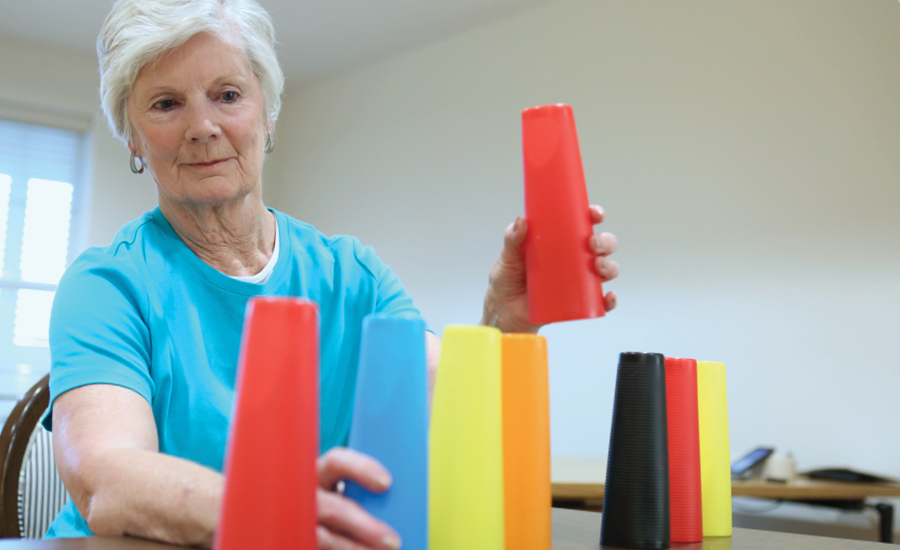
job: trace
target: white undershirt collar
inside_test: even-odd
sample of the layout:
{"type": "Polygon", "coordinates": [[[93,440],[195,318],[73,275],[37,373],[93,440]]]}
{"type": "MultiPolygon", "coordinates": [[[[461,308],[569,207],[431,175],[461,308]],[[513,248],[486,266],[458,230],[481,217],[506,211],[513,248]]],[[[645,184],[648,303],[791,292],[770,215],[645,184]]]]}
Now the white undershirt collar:
{"type": "Polygon", "coordinates": [[[249,276],[233,276],[231,277],[237,280],[257,284],[262,284],[266,282],[273,271],[279,257],[280,239],[277,220],[276,218],[275,229],[275,240],[274,249],[271,258],[263,269],[257,274],[249,276]]]}

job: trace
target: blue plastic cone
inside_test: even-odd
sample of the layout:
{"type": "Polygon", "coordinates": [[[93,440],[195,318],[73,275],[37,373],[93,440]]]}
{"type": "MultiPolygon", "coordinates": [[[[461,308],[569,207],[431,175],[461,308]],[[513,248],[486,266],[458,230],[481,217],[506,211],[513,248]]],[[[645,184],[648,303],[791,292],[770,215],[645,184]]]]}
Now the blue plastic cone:
{"type": "Polygon", "coordinates": [[[372,515],[388,524],[400,535],[404,550],[426,550],[428,546],[428,430],[425,331],[424,323],[419,320],[391,318],[379,315],[369,315],[364,319],[353,416],[348,447],[377,459],[389,471],[393,479],[392,487],[385,494],[375,494],[352,482],[347,483],[345,494],[358,502],[372,515]]]}

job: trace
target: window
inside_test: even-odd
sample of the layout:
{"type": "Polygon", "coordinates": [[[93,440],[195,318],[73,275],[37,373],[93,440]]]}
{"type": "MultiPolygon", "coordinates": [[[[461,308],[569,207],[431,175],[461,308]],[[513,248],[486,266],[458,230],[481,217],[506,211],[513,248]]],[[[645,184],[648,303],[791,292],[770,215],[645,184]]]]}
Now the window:
{"type": "Polygon", "coordinates": [[[79,222],[79,205],[84,195],[83,183],[85,136],[79,132],[0,120],[0,402],[0,419],[6,416],[17,398],[49,370],[48,332],[50,311],[56,287],[67,265],[80,250],[75,229],[79,222]]]}

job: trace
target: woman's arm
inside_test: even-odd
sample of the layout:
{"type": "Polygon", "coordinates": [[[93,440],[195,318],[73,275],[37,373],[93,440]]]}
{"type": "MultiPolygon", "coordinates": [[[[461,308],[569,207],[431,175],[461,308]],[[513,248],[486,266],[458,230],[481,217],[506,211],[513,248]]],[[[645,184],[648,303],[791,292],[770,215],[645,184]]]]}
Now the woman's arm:
{"type": "MultiPolygon", "coordinates": [[[[159,453],[156,426],[149,404],[138,394],[120,386],[96,384],[70,390],[57,398],[53,408],[54,448],[58,470],[75,504],[93,533],[99,535],[128,535],[176,544],[211,548],[219,516],[224,486],[222,474],[190,461],[159,453]]],[[[354,480],[372,491],[385,491],[391,483],[389,474],[373,459],[346,449],[334,448],[318,459],[319,490],[317,495],[319,525],[318,536],[320,549],[394,550],[400,546],[396,533],[336,491],[338,479],[354,480]]]]}
{"type": "Polygon", "coordinates": [[[98,535],[128,535],[182,545],[211,547],[225,480],[220,473],[189,461],[160,453],[156,426],[150,406],[142,396],[126,388],[103,383],[76,388],[58,396],[53,405],[53,432],[55,456],[60,475],[76,505],[92,532],[98,535]]]}

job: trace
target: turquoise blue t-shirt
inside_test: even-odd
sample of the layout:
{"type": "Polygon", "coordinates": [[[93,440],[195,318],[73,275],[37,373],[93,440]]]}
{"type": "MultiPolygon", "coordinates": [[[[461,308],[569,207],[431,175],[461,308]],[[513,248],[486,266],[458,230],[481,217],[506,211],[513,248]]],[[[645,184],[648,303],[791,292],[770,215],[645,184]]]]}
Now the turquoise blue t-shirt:
{"type": "MultiPolygon", "coordinates": [[[[50,384],[51,400],[76,387],[98,383],[119,385],[137,392],[151,404],[158,432],[160,451],[221,471],[234,397],[234,385],[246,302],[255,295],[281,295],[301,297],[317,302],[320,309],[321,451],[347,442],[350,424],[363,316],[376,312],[402,316],[421,316],[397,276],[375,254],[373,249],[348,236],[326,237],[311,226],[274,210],[278,225],[280,246],[277,264],[263,285],[240,281],[223,274],[202,261],[180,239],[158,208],[123,227],[108,247],[88,249],[68,268],[58,287],[51,314],[50,341],[52,364],[50,384]]],[[[50,527],[46,537],[70,537],[91,535],[86,522],[70,500],[50,527]]],[[[43,423],[50,430],[52,418],[49,413],[43,423]]]]}

